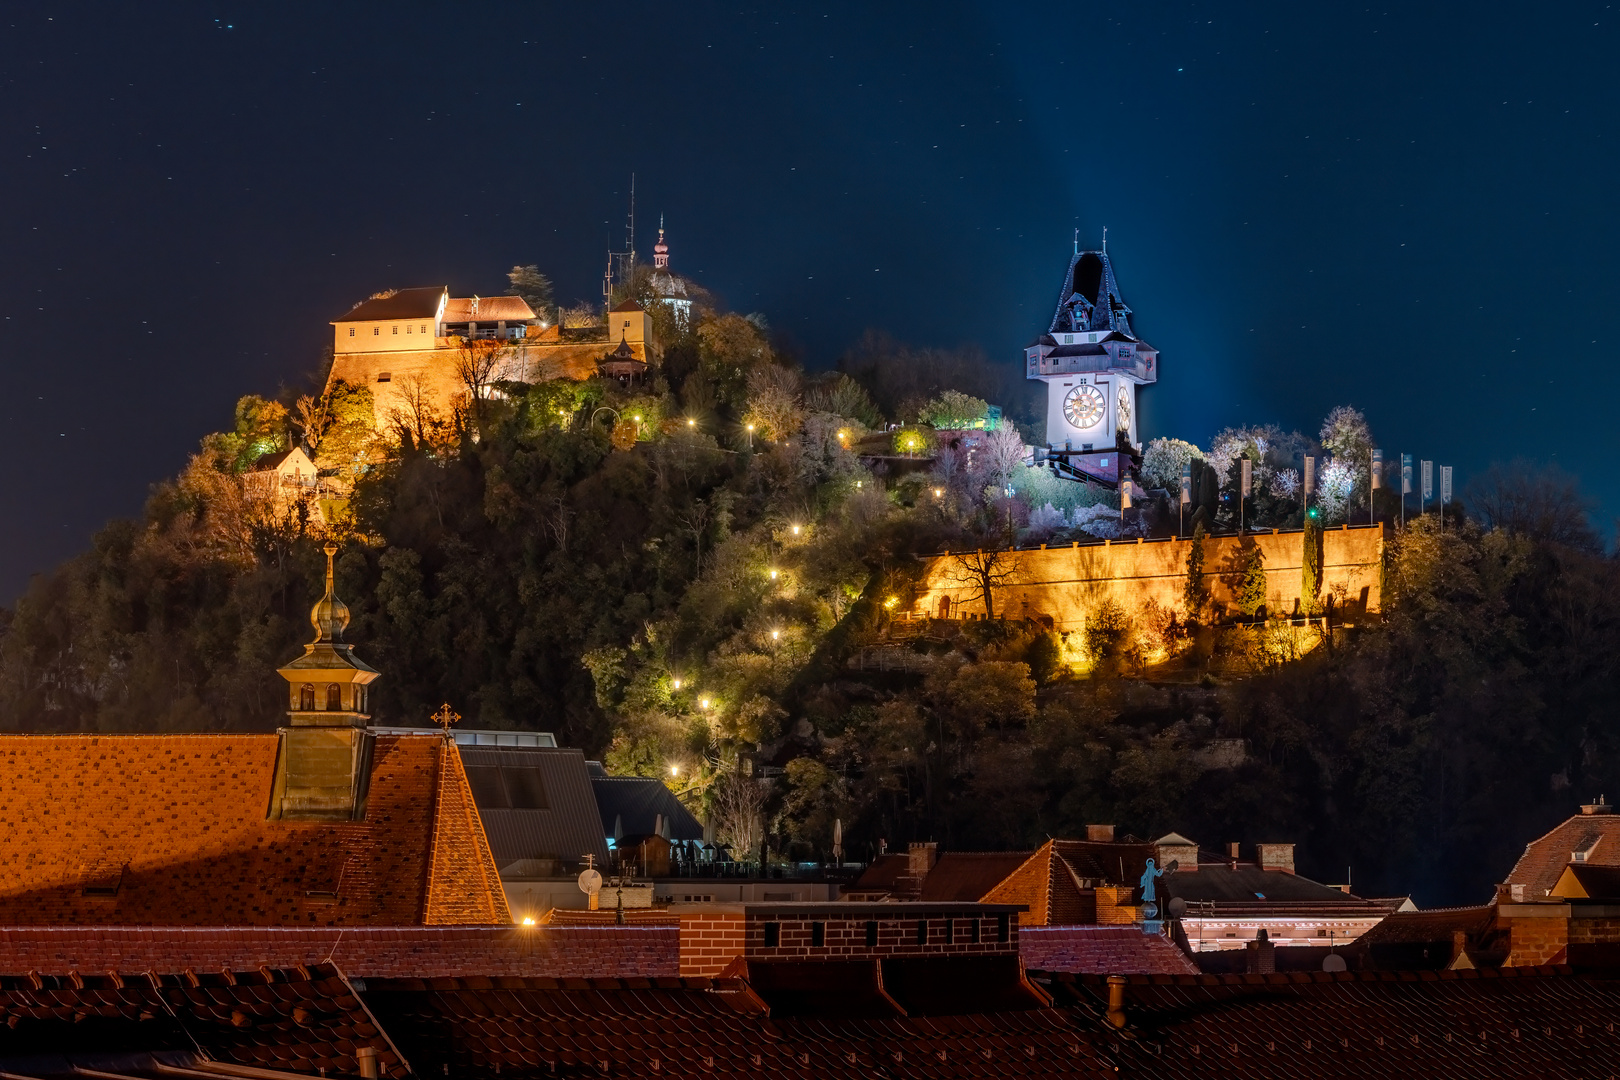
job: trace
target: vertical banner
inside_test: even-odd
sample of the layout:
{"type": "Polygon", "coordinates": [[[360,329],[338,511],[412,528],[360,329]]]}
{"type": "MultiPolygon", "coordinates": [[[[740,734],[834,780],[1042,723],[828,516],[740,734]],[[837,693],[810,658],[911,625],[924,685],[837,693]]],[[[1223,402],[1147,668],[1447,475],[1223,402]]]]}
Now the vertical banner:
{"type": "Polygon", "coordinates": [[[1181,484],[1180,503],[1184,506],[1190,504],[1191,494],[1191,467],[1189,462],[1184,464],[1181,475],[1181,484]]]}
{"type": "Polygon", "coordinates": [[[1302,504],[1306,503],[1314,490],[1315,482],[1315,470],[1316,460],[1314,456],[1304,456],[1303,484],[1301,500],[1302,504]]]}
{"type": "Polygon", "coordinates": [[[1131,497],[1131,482],[1127,479],[1123,479],[1120,486],[1121,500],[1121,510],[1130,509],[1132,504],[1131,497]]]}
{"type": "Polygon", "coordinates": [[[1441,503],[1446,506],[1452,500],[1453,486],[1453,466],[1441,466],[1441,503]]]}
{"type": "Polygon", "coordinates": [[[1401,469],[1402,485],[1401,492],[1403,496],[1410,494],[1413,490],[1413,460],[1410,454],[1401,454],[1401,469]]]}
{"type": "Polygon", "coordinates": [[[1422,487],[1421,498],[1426,501],[1433,499],[1433,462],[1429,460],[1422,460],[1421,465],[1421,483],[1422,487]]]}
{"type": "Polygon", "coordinates": [[[1380,490],[1383,485],[1383,455],[1381,449],[1372,449],[1371,454],[1371,490],[1380,490]]]}
{"type": "Polygon", "coordinates": [[[1251,495],[1252,475],[1252,461],[1246,457],[1241,459],[1241,484],[1240,489],[1241,497],[1246,498],[1251,495]]]}

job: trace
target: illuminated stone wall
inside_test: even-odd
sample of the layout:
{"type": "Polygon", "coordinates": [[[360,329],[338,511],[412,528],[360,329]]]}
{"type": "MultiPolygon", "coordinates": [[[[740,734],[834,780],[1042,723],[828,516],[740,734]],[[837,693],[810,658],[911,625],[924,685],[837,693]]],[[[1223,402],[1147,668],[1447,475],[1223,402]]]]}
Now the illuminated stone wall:
{"type": "MultiPolygon", "coordinates": [[[[1051,619],[1055,629],[1066,632],[1082,628],[1089,613],[1110,598],[1134,615],[1150,599],[1167,608],[1181,610],[1191,539],[1102,542],[1023,549],[1003,554],[1013,568],[1009,581],[993,593],[996,617],[1051,619]]],[[[1300,609],[1303,531],[1271,532],[1205,538],[1205,582],[1217,611],[1234,611],[1241,555],[1246,545],[1257,545],[1264,554],[1267,579],[1267,607],[1269,614],[1292,614],[1300,609]]],[[[1386,536],[1382,525],[1326,529],[1323,534],[1323,599],[1340,586],[1345,599],[1344,617],[1381,611],[1381,567],[1386,536]]],[[[961,562],[949,556],[929,557],[912,616],[941,617],[943,598],[949,598],[949,618],[983,618],[985,607],[961,562]]]]}

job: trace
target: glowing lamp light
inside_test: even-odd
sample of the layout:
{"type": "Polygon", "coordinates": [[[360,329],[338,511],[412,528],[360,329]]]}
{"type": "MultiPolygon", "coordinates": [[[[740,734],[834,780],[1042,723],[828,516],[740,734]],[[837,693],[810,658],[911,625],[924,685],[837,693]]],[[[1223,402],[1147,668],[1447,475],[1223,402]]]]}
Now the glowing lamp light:
{"type": "Polygon", "coordinates": [[[695,427],[695,419],[688,418],[687,423],[688,427],[695,427]]]}
{"type": "Polygon", "coordinates": [[[755,430],[755,425],[751,423],[746,425],[746,430],[751,433],[755,430]]]}
{"type": "Polygon", "coordinates": [[[700,699],[699,705],[700,709],[706,710],[710,708],[711,703],[709,698],[705,697],[700,699]]]}
{"type": "Polygon", "coordinates": [[[679,765],[672,765],[670,768],[671,777],[678,776],[679,772],[679,765]]]}
{"type": "Polygon", "coordinates": [[[640,424],[642,417],[639,415],[634,415],[632,418],[633,422],[640,424]]]}
{"type": "Polygon", "coordinates": [[[532,926],[536,925],[536,921],[533,917],[527,916],[522,919],[522,926],[532,926]]]}
{"type": "Polygon", "coordinates": [[[780,630],[773,629],[771,632],[771,636],[772,640],[779,640],[780,636],[780,630]]]}
{"type": "Polygon", "coordinates": [[[776,580],[779,575],[779,571],[773,568],[769,572],[769,576],[772,581],[776,580]]]}
{"type": "Polygon", "coordinates": [[[891,608],[895,607],[898,601],[898,597],[894,596],[889,596],[884,603],[885,608],[891,608]]]}
{"type": "Polygon", "coordinates": [[[933,488],[933,493],[936,498],[942,497],[943,492],[941,488],[933,488]]]}
{"type": "Polygon", "coordinates": [[[792,535],[797,536],[801,533],[801,527],[796,524],[791,527],[791,531],[792,535]]]}
{"type": "Polygon", "coordinates": [[[673,689],[678,690],[682,688],[682,681],[678,676],[672,680],[672,685],[673,689]]]}

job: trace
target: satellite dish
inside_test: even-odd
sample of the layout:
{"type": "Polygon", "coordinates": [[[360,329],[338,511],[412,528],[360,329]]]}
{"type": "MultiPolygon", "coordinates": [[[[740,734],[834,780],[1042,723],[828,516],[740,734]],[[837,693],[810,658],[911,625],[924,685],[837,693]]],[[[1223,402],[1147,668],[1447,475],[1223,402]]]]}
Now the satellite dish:
{"type": "Polygon", "coordinates": [[[1347,966],[1343,957],[1335,953],[1331,953],[1322,961],[1322,970],[1325,972],[1343,972],[1347,970],[1347,966]]]}
{"type": "Polygon", "coordinates": [[[1163,868],[1166,873],[1175,872],[1179,867],[1179,860],[1172,859],[1163,868]]]}
{"type": "Polygon", "coordinates": [[[581,891],[589,895],[599,893],[602,883],[602,875],[594,869],[585,869],[578,877],[578,886],[581,891]]]}
{"type": "Polygon", "coordinates": [[[1186,901],[1180,897],[1172,897],[1166,906],[1167,912],[1170,917],[1178,919],[1184,917],[1187,907],[1186,901]]]}

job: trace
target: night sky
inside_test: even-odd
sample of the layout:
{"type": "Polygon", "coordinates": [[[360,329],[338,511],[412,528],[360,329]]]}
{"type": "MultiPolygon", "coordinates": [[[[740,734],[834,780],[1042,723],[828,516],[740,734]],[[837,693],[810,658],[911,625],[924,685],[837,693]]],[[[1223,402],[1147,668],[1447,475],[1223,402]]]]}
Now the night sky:
{"type": "Polygon", "coordinates": [[[178,470],[203,434],[227,426],[237,396],[296,384],[318,365],[332,318],[380,288],[447,284],[458,294],[503,292],[512,263],[540,263],[566,299],[598,298],[605,249],[622,244],[630,173],[637,175],[637,244],[645,258],[664,213],[675,265],[741,311],[762,311],[809,368],[826,367],[869,326],[921,345],[977,344],[1012,365],[1049,318],[1075,233],[1094,246],[1103,230],[1138,331],[1162,352],[1162,381],[1142,395],[1142,433],[1206,441],[1223,425],[1270,421],[1312,432],[1335,403],[1364,408],[1383,447],[1456,464],[1460,485],[1494,459],[1540,456],[1579,472],[1605,524],[1620,508],[1615,466],[1617,169],[1616,14],[1608,4],[1470,5],[1176,4],[721,6],[703,4],[209,5],[172,2],[143,5],[9,4],[0,121],[0,357],[8,451],[0,460],[0,601],[85,544],[107,517],[138,514],[150,484],[178,470]]]}

